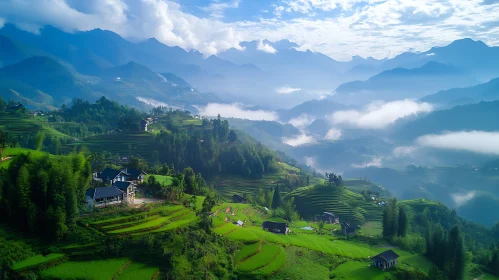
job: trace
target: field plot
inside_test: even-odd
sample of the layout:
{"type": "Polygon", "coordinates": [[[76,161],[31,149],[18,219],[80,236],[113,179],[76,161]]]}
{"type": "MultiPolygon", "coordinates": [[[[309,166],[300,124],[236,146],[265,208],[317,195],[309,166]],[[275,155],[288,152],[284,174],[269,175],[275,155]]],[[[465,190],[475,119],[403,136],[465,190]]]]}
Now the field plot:
{"type": "Polygon", "coordinates": [[[339,266],[333,271],[334,275],[334,279],[362,280],[366,279],[379,280],[383,280],[390,276],[390,272],[385,272],[373,266],[371,266],[369,262],[365,262],[349,261],[339,266]]]}
{"type": "MultiPolygon", "coordinates": [[[[80,142],[72,144],[75,145],[81,145],[87,147],[92,152],[106,152],[114,154],[137,154],[146,159],[151,159],[151,152],[155,144],[153,135],[146,132],[121,132],[117,133],[94,136],[85,138],[80,142]]],[[[70,145],[69,148],[73,148],[70,145]]]]}
{"type": "Polygon", "coordinates": [[[107,280],[112,279],[114,275],[124,268],[129,261],[128,259],[110,259],[108,260],[89,261],[81,262],[67,262],[54,267],[49,268],[41,272],[42,277],[50,279],[78,279],[101,280],[107,280]]]}
{"type": "Polygon", "coordinates": [[[326,186],[316,187],[310,186],[312,187],[303,187],[296,190],[288,195],[295,198],[296,207],[305,218],[311,218],[318,213],[326,211],[336,213],[340,218],[340,220],[355,221],[353,222],[363,223],[367,221],[380,221],[382,214],[382,208],[372,203],[365,201],[362,195],[351,191],[343,187],[332,187],[326,186]]]}
{"type": "Polygon", "coordinates": [[[158,272],[158,268],[157,267],[153,267],[140,263],[131,263],[119,276],[117,279],[120,280],[131,280],[148,279],[152,279],[153,276],[158,272]]]}
{"type": "Polygon", "coordinates": [[[9,114],[1,113],[0,116],[0,129],[14,136],[30,134],[31,133],[45,132],[45,134],[53,137],[66,138],[70,137],[52,128],[50,124],[43,118],[39,117],[27,118],[21,118],[17,116],[9,114]]]}
{"type": "MultiPolygon", "coordinates": [[[[237,269],[243,272],[249,272],[264,268],[264,267],[269,265],[275,260],[278,255],[282,254],[284,255],[280,258],[284,257],[285,259],[285,254],[281,246],[276,245],[272,244],[264,244],[261,249],[258,253],[248,258],[242,262],[237,266],[237,269]]],[[[275,268],[278,269],[279,267],[275,268]]]]}
{"type": "Polygon", "coordinates": [[[255,243],[243,246],[237,253],[235,257],[235,262],[238,263],[248,258],[253,255],[258,253],[260,251],[262,244],[261,242],[256,242],[258,243],[255,243]]]}
{"type": "Polygon", "coordinates": [[[66,255],[57,253],[53,253],[45,256],[39,254],[19,262],[15,263],[12,267],[13,270],[22,270],[28,268],[30,268],[49,263],[61,259],[66,255]]]}
{"type": "Polygon", "coordinates": [[[156,181],[160,183],[162,185],[167,186],[171,185],[173,181],[171,180],[174,179],[170,176],[158,175],[152,174],[150,174],[146,176],[145,181],[147,182],[150,176],[151,177],[155,177],[156,181]]]}
{"type": "MultiPolygon", "coordinates": [[[[198,218],[192,210],[180,205],[165,205],[154,208],[147,212],[137,214],[106,219],[92,223],[93,226],[102,231],[108,234],[116,235],[121,234],[127,234],[138,235],[161,232],[185,226],[196,221],[198,218]]],[[[201,196],[199,200],[203,200],[201,196]]]]}

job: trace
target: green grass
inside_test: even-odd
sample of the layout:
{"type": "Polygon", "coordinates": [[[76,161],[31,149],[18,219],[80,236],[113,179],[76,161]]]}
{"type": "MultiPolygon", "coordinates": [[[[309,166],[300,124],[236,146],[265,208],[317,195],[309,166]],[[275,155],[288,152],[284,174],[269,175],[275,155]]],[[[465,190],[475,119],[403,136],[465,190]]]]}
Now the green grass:
{"type": "Polygon", "coordinates": [[[131,280],[146,279],[150,279],[154,276],[157,271],[158,273],[158,268],[156,267],[152,267],[141,263],[137,263],[133,262],[123,271],[117,279],[120,280],[131,280]]]}
{"type": "Polygon", "coordinates": [[[366,201],[362,195],[351,191],[344,187],[322,186],[317,187],[311,186],[297,189],[287,196],[294,197],[297,209],[303,218],[312,219],[317,215],[325,211],[334,213],[339,216],[340,220],[356,222],[361,224],[367,221],[380,221],[382,216],[382,208],[373,203],[366,201]]]}
{"type": "Polygon", "coordinates": [[[64,257],[64,254],[54,253],[45,256],[41,255],[41,254],[33,256],[29,258],[19,262],[15,263],[12,267],[13,270],[21,270],[27,268],[33,267],[47,263],[57,260],[58,260],[64,257]]]}
{"type": "Polygon", "coordinates": [[[401,255],[399,259],[399,263],[404,263],[416,269],[422,270],[426,273],[428,273],[431,268],[433,267],[433,263],[431,262],[423,256],[419,255],[409,255],[405,256],[401,255]]]}
{"type": "Polygon", "coordinates": [[[361,230],[359,232],[360,235],[370,237],[380,237],[382,234],[382,223],[380,222],[368,222],[361,226],[361,230]]]}
{"type": "Polygon", "coordinates": [[[335,277],[334,279],[362,280],[368,279],[377,280],[385,280],[385,278],[390,276],[390,272],[385,272],[373,266],[370,266],[370,262],[348,261],[334,269],[333,273],[335,277]]]}
{"type": "Polygon", "coordinates": [[[113,230],[114,228],[118,228],[136,225],[145,222],[155,220],[161,217],[160,215],[152,215],[139,220],[121,223],[108,225],[106,226],[102,226],[101,228],[105,230],[113,230]]]}
{"type": "Polygon", "coordinates": [[[46,136],[56,137],[61,138],[68,138],[70,137],[56,130],[47,122],[45,118],[41,117],[21,117],[10,114],[4,113],[0,113],[0,129],[9,134],[13,136],[17,136],[29,134],[35,134],[39,132],[45,132],[46,136]]]}
{"type": "Polygon", "coordinates": [[[260,242],[256,242],[256,243],[245,245],[238,251],[235,257],[235,263],[238,263],[252,255],[258,252],[258,249],[261,243],[260,242]]]}
{"type": "Polygon", "coordinates": [[[185,208],[181,205],[166,205],[158,207],[157,207],[150,210],[151,211],[136,214],[117,217],[106,219],[100,220],[93,222],[90,223],[93,225],[99,225],[116,224],[122,222],[126,222],[129,220],[137,220],[141,218],[142,217],[149,216],[149,215],[164,211],[174,211],[179,210],[185,208]]]}
{"type": "Polygon", "coordinates": [[[90,261],[80,262],[67,262],[44,270],[40,273],[43,278],[54,279],[78,279],[101,280],[109,280],[130,260],[126,259],[109,259],[107,260],[90,261]]]}
{"type": "Polygon", "coordinates": [[[181,219],[170,223],[162,227],[155,230],[151,231],[153,233],[157,233],[166,231],[182,227],[190,224],[198,220],[198,217],[194,215],[189,215],[191,216],[184,218],[186,219],[181,219]]]}
{"type": "Polygon", "coordinates": [[[286,254],[285,263],[273,277],[273,279],[289,279],[318,280],[329,279],[330,273],[329,268],[334,265],[337,258],[306,249],[297,247],[290,246],[285,248],[286,254]]]}
{"type": "Polygon", "coordinates": [[[151,159],[152,152],[151,147],[154,147],[155,142],[153,134],[146,132],[139,132],[128,131],[116,133],[94,136],[85,138],[81,141],[66,147],[70,149],[77,145],[83,146],[92,152],[107,152],[113,154],[119,154],[126,155],[128,154],[139,155],[147,160],[151,159]]]}
{"type": "Polygon", "coordinates": [[[8,148],[4,149],[3,157],[10,157],[12,158],[1,162],[0,163],[0,168],[8,168],[13,159],[17,156],[21,154],[30,154],[36,158],[40,158],[50,154],[41,151],[33,150],[25,148],[15,147],[17,148],[8,148]]]}
{"type": "Polygon", "coordinates": [[[160,175],[148,174],[145,179],[146,183],[148,181],[149,177],[154,176],[157,182],[158,182],[162,185],[167,186],[171,185],[173,182],[173,177],[169,176],[160,175]]]}
{"type": "Polygon", "coordinates": [[[120,229],[116,230],[110,231],[107,233],[114,234],[120,234],[132,232],[137,231],[145,230],[158,227],[167,222],[170,218],[171,217],[160,217],[153,220],[138,224],[133,226],[120,229]]]}
{"type": "Polygon", "coordinates": [[[269,274],[273,273],[278,270],[283,266],[286,261],[286,254],[283,248],[279,246],[280,250],[279,253],[276,255],[272,261],[263,267],[255,271],[254,272],[254,273],[263,274],[269,274]]]}
{"type": "Polygon", "coordinates": [[[250,272],[263,267],[268,264],[280,253],[282,249],[280,246],[272,244],[264,244],[261,249],[259,253],[247,259],[243,262],[238,265],[237,268],[239,271],[246,272],[250,272]]]}

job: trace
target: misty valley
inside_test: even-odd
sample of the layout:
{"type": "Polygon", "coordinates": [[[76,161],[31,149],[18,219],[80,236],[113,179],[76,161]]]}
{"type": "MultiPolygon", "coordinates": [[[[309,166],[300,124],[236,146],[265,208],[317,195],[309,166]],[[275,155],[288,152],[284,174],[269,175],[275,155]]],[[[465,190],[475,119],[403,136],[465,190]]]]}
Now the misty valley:
{"type": "Polygon", "coordinates": [[[498,1],[419,1],[318,1],[308,0],[264,1],[234,0],[75,1],[71,0],[25,1],[6,0],[0,4],[0,279],[297,279],[484,280],[499,279],[499,52],[497,15],[498,1]]]}

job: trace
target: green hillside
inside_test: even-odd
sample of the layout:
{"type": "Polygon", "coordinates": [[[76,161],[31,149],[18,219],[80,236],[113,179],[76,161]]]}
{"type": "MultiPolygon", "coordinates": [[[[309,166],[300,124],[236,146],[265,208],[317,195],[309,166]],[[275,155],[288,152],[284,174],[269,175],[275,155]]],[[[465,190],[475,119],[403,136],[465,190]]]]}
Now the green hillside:
{"type": "Polygon", "coordinates": [[[41,117],[22,117],[14,114],[4,113],[0,113],[0,127],[3,131],[8,133],[13,136],[19,136],[29,134],[35,134],[39,132],[44,132],[48,136],[64,138],[68,138],[70,137],[60,132],[55,129],[47,122],[45,118],[41,117]]]}
{"type": "MultiPolygon", "coordinates": [[[[367,202],[362,195],[348,190],[347,187],[337,187],[321,185],[302,187],[288,194],[289,197],[294,197],[297,209],[303,217],[312,218],[316,215],[326,211],[339,215],[340,220],[354,221],[359,223],[363,223],[367,221],[381,221],[382,208],[371,202],[367,202]]],[[[347,180],[344,184],[348,184],[347,180]]]]}

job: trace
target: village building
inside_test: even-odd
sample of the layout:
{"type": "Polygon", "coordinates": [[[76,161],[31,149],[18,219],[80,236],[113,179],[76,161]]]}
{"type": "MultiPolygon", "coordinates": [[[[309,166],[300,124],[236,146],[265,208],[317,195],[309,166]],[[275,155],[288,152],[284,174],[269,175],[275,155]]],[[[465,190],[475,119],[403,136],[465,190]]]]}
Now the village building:
{"type": "Polygon", "coordinates": [[[377,255],[372,258],[373,262],[373,265],[383,270],[387,269],[388,268],[393,267],[398,264],[398,259],[399,255],[395,253],[395,252],[391,250],[387,250],[387,251],[381,253],[377,255]]]}
{"type": "Polygon", "coordinates": [[[126,168],[121,170],[125,175],[126,177],[126,181],[130,181],[136,183],[142,183],[147,175],[144,171],[136,169],[130,168],[126,168]]]}
{"type": "Polygon", "coordinates": [[[105,168],[103,171],[94,173],[93,176],[93,180],[111,184],[113,184],[116,182],[120,181],[124,182],[128,180],[125,173],[119,170],[117,170],[110,168],[105,168]]]}
{"type": "Polygon", "coordinates": [[[279,233],[288,234],[289,232],[289,228],[287,223],[276,222],[268,221],[264,221],[262,225],[262,229],[265,230],[270,231],[268,232],[279,233]]]}
{"type": "Polygon", "coordinates": [[[108,206],[122,203],[125,193],[121,190],[115,186],[110,186],[106,187],[99,187],[88,189],[86,192],[86,202],[88,209],[92,209],[94,207],[106,207],[108,206]]]}
{"type": "Polygon", "coordinates": [[[360,228],[357,224],[349,222],[341,222],[341,230],[342,234],[346,236],[348,235],[352,235],[356,233],[356,230],[360,229],[360,228]]]}
{"type": "Polygon", "coordinates": [[[124,182],[118,181],[113,184],[113,186],[117,188],[123,192],[123,200],[127,202],[128,203],[133,203],[135,198],[135,193],[136,189],[135,184],[134,184],[131,182],[124,182]]]}
{"type": "Polygon", "coordinates": [[[234,194],[232,197],[233,202],[236,203],[247,203],[247,199],[237,194],[234,194]]]}
{"type": "Polygon", "coordinates": [[[326,223],[331,224],[338,224],[339,222],[339,217],[329,212],[323,212],[323,214],[315,217],[316,222],[323,221],[326,223]]]}
{"type": "Polygon", "coordinates": [[[147,120],[141,120],[140,123],[140,130],[143,131],[147,131],[148,127],[149,124],[147,120]]]}

